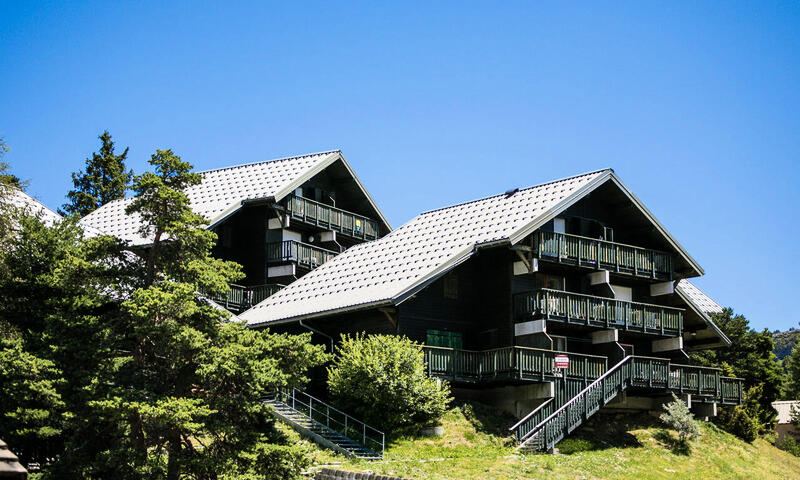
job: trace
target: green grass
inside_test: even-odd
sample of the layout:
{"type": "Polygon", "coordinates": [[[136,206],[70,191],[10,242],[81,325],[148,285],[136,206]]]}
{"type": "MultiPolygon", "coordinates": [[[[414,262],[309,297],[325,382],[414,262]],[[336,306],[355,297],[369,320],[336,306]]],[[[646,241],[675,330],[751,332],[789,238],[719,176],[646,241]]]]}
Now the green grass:
{"type": "Polygon", "coordinates": [[[419,480],[470,479],[646,479],[800,479],[800,458],[789,455],[761,439],[750,445],[708,423],[702,423],[702,437],[684,448],[676,440],[677,434],[661,427],[656,419],[647,415],[631,416],[597,415],[574,435],[559,444],[560,455],[529,454],[521,455],[515,452],[506,428],[514,419],[496,414],[494,410],[473,403],[451,409],[444,418],[445,435],[438,438],[400,437],[390,442],[383,461],[370,462],[347,459],[324,451],[313,449],[317,465],[326,464],[352,471],[370,470],[380,474],[408,477],[419,480]]]}

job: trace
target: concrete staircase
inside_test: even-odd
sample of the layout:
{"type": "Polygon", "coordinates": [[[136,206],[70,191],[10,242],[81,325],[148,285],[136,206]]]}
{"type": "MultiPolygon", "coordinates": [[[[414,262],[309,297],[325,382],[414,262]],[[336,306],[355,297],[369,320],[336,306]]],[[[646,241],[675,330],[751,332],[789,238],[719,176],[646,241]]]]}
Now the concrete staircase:
{"type": "Polygon", "coordinates": [[[287,392],[281,391],[264,401],[272,407],[278,419],[284,422],[305,437],[324,447],[350,457],[365,459],[379,459],[383,458],[384,437],[383,433],[349,416],[325,403],[303,392],[294,389],[287,392]]]}

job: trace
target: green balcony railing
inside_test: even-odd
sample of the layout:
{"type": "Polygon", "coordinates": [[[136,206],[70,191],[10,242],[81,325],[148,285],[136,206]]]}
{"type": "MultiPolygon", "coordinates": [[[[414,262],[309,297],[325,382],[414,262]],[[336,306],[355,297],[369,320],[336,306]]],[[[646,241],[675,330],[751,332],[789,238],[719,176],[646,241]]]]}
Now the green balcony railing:
{"type": "Polygon", "coordinates": [[[516,295],[514,301],[517,320],[521,321],[530,316],[568,323],[607,328],[618,328],[646,333],[676,335],[682,333],[683,321],[683,310],[678,308],[635,302],[548,289],[541,289],[516,295]]]}
{"type": "Polygon", "coordinates": [[[229,310],[239,312],[259,303],[275,293],[284,287],[284,285],[278,284],[267,284],[255,286],[245,286],[234,284],[230,284],[227,292],[223,294],[211,295],[206,295],[210,299],[229,310]]]}
{"type": "Polygon", "coordinates": [[[568,234],[543,231],[538,231],[535,236],[535,247],[538,258],[590,268],[607,270],[642,277],[664,280],[671,280],[673,276],[673,259],[670,253],[613,242],[568,234]]]}
{"type": "Polygon", "coordinates": [[[660,391],[693,394],[692,401],[705,401],[736,405],[742,402],[743,379],[720,376],[720,369],[673,364],[668,359],[636,356],[627,356],[582,390],[557,408],[552,402],[538,407],[510,429],[520,444],[518,448],[536,450],[545,450],[552,447],[584,422],[602,407],[628,388],[650,389],[660,391]]]}
{"type": "Polygon", "coordinates": [[[373,240],[379,237],[379,223],[373,219],[296,195],[290,195],[286,204],[287,212],[291,218],[313,225],[338,232],[344,235],[363,240],[373,240]]]}
{"type": "Polygon", "coordinates": [[[542,380],[562,375],[561,371],[555,368],[555,356],[559,354],[567,355],[570,360],[566,375],[571,378],[593,380],[602,375],[608,366],[606,357],[515,346],[479,351],[457,349],[425,345],[423,349],[429,376],[447,379],[458,382],[480,382],[515,379],[522,380],[542,380]]]}
{"type": "Polygon", "coordinates": [[[309,269],[316,268],[337,255],[339,253],[336,252],[293,240],[287,241],[267,243],[267,263],[279,263],[292,262],[309,269]]]}

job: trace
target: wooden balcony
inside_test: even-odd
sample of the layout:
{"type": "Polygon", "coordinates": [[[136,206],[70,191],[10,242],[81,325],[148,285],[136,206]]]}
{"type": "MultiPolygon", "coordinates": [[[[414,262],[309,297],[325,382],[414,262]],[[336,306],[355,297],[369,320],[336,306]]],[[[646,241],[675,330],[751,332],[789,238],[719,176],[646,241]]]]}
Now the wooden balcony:
{"type": "Polygon", "coordinates": [[[267,243],[267,264],[294,263],[304,268],[313,269],[339,254],[336,252],[293,240],[286,241],[267,243]]]}
{"type": "Polygon", "coordinates": [[[614,328],[645,333],[675,336],[681,335],[683,323],[683,309],[650,304],[626,301],[609,298],[548,289],[541,289],[516,295],[514,305],[517,321],[523,321],[526,317],[535,318],[543,318],[550,321],[604,328],[614,328]]]}
{"type": "Polygon", "coordinates": [[[236,313],[241,312],[259,303],[275,293],[284,287],[284,285],[278,284],[267,284],[255,286],[243,286],[235,284],[230,284],[227,293],[222,295],[208,295],[208,298],[227,309],[236,313]]]}
{"type": "Polygon", "coordinates": [[[542,381],[562,375],[555,367],[554,355],[563,354],[570,356],[570,365],[566,371],[567,377],[588,380],[599,378],[607,370],[607,361],[606,357],[514,346],[482,351],[463,350],[425,345],[423,348],[429,376],[447,379],[455,382],[470,383],[509,380],[537,380],[542,381]]]}
{"type": "Polygon", "coordinates": [[[602,269],[617,273],[660,280],[671,280],[673,276],[673,259],[670,253],[613,242],[568,234],[543,231],[539,231],[534,235],[535,251],[539,259],[599,270],[602,269]]]}
{"type": "Polygon", "coordinates": [[[287,212],[291,218],[307,224],[334,231],[350,237],[366,241],[378,238],[379,230],[379,223],[372,219],[296,195],[290,195],[286,204],[287,212]]]}

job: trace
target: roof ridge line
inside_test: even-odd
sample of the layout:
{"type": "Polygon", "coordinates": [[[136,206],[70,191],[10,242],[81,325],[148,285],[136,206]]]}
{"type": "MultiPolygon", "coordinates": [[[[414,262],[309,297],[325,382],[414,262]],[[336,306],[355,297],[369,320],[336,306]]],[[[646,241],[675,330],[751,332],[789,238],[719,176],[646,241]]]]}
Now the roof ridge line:
{"type": "MultiPolygon", "coordinates": [[[[614,172],[612,168],[608,167],[596,170],[570,176],[522,188],[518,189],[518,191],[522,191],[529,190],[576,178],[590,175],[606,171],[614,172]]],[[[458,203],[430,210],[420,213],[419,216],[448,209],[494,198],[506,195],[506,192],[497,194],[468,201],[458,203]]]]}
{"type": "Polygon", "coordinates": [[[267,163],[277,162],[281,161],[294,160],[300,158],[340,152],[342,151],[339,149],[330,150],[296,155],[293,156],[276,158],[268,160],[252,162],[224,167],[194,172],[194,173],[203,174],[219,171],[243,167],[267,163]]]}

